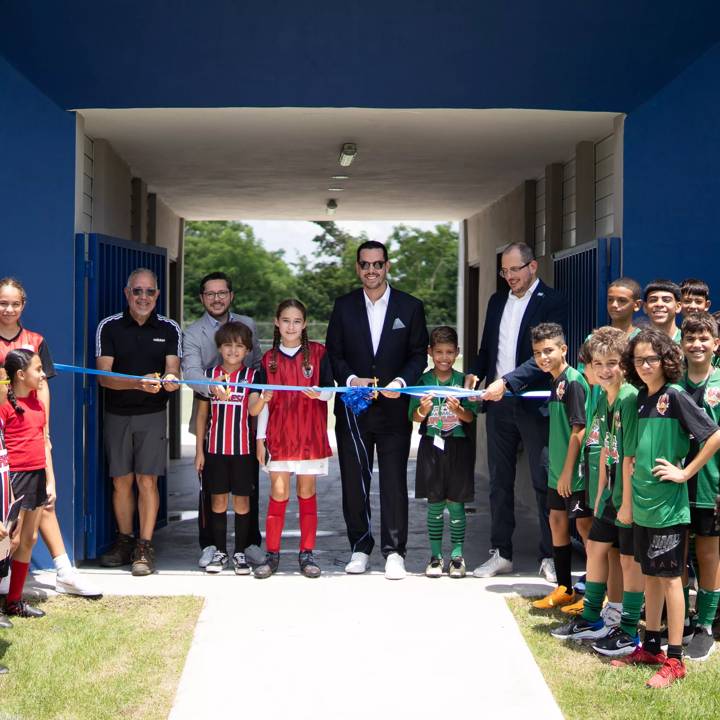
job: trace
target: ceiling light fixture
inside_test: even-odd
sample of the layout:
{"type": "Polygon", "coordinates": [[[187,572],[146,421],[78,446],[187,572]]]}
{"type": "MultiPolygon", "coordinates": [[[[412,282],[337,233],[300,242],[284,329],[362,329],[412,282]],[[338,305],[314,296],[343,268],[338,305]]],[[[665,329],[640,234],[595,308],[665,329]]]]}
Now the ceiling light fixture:
{"type": "Polygon", "coordinates": [[[340,192],[344,191],[344,188],[338,187],[332,187],[327,189],[330,192],[340,192]]]}
{"type": "Polygon", "coordinates": [[[349,178],[349,176],[345,175],[335,175],[330,177],[332,178],[330,179],[337,180],[348,180],[349,178]]]}
{"type": "Polygon", "coordinates": [[[353,143],[345,143],[342,145],[341,152],[339,158],[339,164],[344,167],[349,166],[353,161],[357,153],[357,145],[353,143]]]}
{"type": "Polygon", "coordinates": [[[332,198],[327,201],[326,206],[326,211],[328,215],[333,215],[337,209],[338,205],[337,201],[332,198]]]}

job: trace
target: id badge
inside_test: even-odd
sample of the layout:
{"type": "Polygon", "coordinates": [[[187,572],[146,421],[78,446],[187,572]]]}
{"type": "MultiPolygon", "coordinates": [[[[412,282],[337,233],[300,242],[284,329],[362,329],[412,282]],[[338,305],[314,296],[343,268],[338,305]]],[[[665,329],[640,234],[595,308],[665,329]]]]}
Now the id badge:
{"type": "Polygon", "coordinates": [[[433,439],[433,445],[442,451],[444,451],[445,447],[445,440],[440,435],[436,435],[433,439]]]}

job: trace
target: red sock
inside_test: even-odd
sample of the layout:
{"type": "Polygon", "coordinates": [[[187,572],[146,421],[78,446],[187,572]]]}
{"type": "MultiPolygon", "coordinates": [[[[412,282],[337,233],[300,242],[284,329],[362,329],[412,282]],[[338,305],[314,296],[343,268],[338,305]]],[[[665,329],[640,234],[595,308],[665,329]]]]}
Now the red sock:
{"type": "Polygon", "coordinates": [[[13,603],[22,600],[22,593],[29,568],[29,563],[20,562],[16,560],[12,560],[11,567],[11,575],[7,600],[8,603],[13,603]]]}
{"type": "Polygon", "coordinates": [[[280,548],[281,536],[284,525],[286,508],[288,501],[279,501],[269,498],[268,511],[266,521],[266,547],[268,552],[279,552],[280,548]]]}
{"type": "Polygon", "coordinates": [[[299,506],[300,540],[300,551],[313,550],[315,545],[318,521],[317,508],[317,498],[314,494],[311,498],[302,498],[298,497],[299,506]]]}

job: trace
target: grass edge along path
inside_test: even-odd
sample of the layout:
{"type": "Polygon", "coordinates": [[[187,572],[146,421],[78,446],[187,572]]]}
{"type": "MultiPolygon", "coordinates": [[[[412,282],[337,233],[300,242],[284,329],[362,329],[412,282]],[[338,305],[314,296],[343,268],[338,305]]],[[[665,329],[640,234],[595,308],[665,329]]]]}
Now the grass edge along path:
{"type": "Polygon", "coordinates": [[[589,645],[554,639],[549,632],[550,628],[567,621],[569,617],[559,611],[545,612],[532,609],[528,598],[510,597],[507,602],[523,636],[534,657],[564,716],[569,720],[662,720],[670,717],[674,720],[695,720],[720,717],[720,648],[705,662],[686,661],[688,673],[686,678],[663,690],[652,690],[645,687],[645,682],[656,670],[649,666],[617,669],[610,666],[609,661],[595,654],[589,645]]]}
{"type": "Polygon", "coordinates": [[[165,720],[169,713],[204,599],[193,596],[158,597],[128,596],[109,596],[97,601],[59,596],[39,605],[48,613],[43,619],[13,619],[14,629],[0,631],[0,663],[10,668],[10,673],[0,677],[0,718],[18,720],[165,720]]]}

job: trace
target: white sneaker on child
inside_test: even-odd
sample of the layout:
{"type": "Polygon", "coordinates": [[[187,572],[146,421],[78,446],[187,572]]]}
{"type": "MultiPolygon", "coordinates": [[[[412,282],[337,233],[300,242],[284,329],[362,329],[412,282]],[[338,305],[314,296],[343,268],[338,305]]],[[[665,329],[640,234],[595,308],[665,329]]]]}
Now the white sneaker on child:
{"type": "Polygon", "coordinates": [[[88,577],[83,575],[75,568],[57,573],[55,587],[57,593],[74,595],[86,597],[98,597],[102,596],[102,592],[88,577]]]}
{"type": "Polygon", "coordinates": [[[490,558],[484,563],[473,570],[473,576],[479,578],[484,578],[493,577],[499,574],[507,574],[513,571],[513,562],[501,556],[498,549],[490,549],[490,558]]]}
{"type": "Polygon", "coordinates": [[[212,560],[214,555],[217,550],[216,546],[210,545],[202,549],[201,555],[199,559],[198,564],[200,568],[205,568],[209,565],[212,560]]]}
{"type": "Polygon", "coordinates": [[[541,562],[538,574],[544,577],[549,584],[557,584],[557,580],[555,566],[553,558],[543,558],[541,562]]]}

